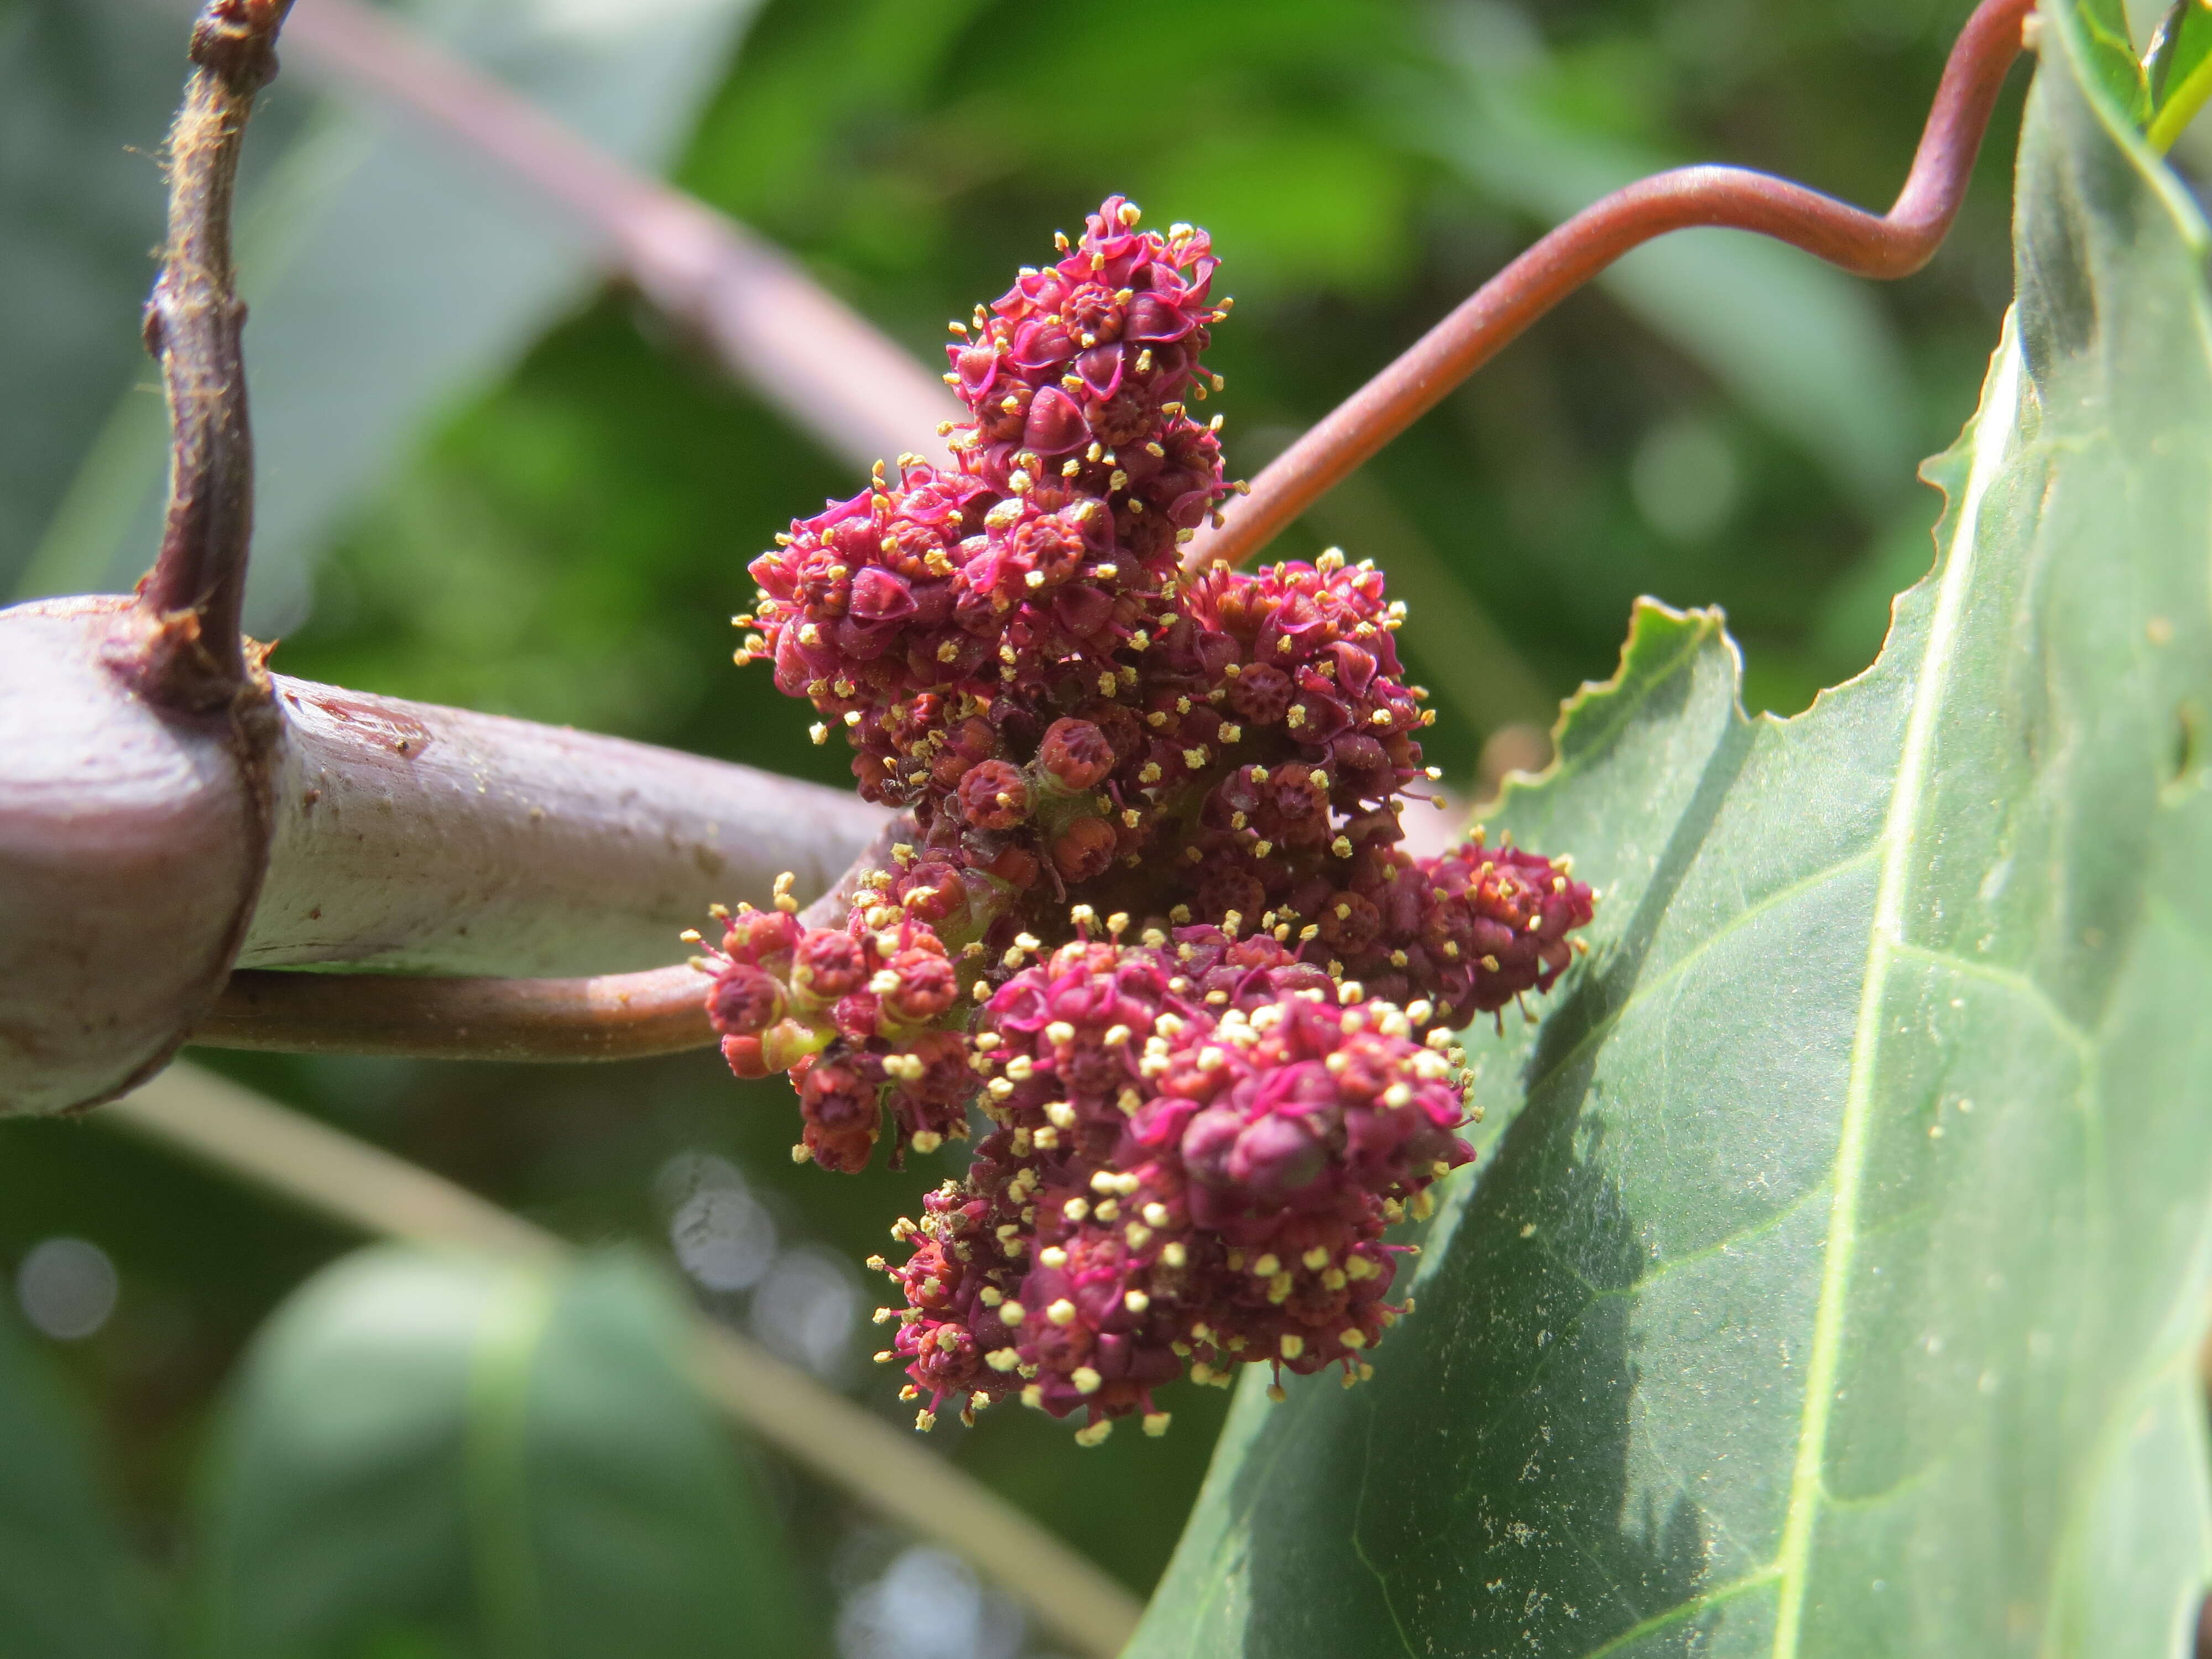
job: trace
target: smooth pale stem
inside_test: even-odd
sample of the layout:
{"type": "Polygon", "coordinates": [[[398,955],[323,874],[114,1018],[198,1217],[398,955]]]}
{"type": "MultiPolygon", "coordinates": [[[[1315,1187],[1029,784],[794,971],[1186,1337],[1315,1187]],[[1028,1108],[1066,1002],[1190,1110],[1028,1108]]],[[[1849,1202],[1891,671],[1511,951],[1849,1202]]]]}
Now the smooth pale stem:
{"type": "MultiPolygon", "coordinates": [[[[963,1557],[1057,1639],[1092,1659],[1113,1659],[1134,1630],[1141,1609],[1126,1590],[1014,1508],[917,1442],[726,1327],[696,1317],[696,1375],[703,1394],[752,1434],[899,1525],[963,1557]]],[[[99,1114],[96,1121],[121,1126],[350,1229],[437,1249],[469,1251],[544,1264],[557,1263],[573,1253],[567,1243],[437,1176],[192,1066],[181,1064],[99,1114]]]]}
{"type": "Polygon", "coordinates": [[[419,974],[544,975],[621,973],[681,963],[694,951],[678,937],[684,928],[708,927],[710,904],[768,903],[776,876],[791,872],[802,900],[827,890],[890,817],[852,793],[620,738],[272,677],[283,725],[273,785],[275,819],[269,869],[238,965],[246,969],[339,963],[419,974]]]}

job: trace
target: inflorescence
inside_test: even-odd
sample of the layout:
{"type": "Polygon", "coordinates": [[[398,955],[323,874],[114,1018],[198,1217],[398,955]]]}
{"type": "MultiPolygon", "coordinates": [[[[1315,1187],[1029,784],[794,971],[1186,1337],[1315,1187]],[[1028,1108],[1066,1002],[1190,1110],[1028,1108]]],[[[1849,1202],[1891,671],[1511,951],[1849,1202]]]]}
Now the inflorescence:
{"type": "Polygon", "coordinates": [[[1469,1153],[1458,1027],[1558,978],[1595,902],[1567,863],[1474,837],[1436,859],[1401,849],[1401,808],[1437,775],[1420,760],[1425,692],[1404,681],[1382,573],[1331,551],[1313,563],[1184,575],[1179,550],[1227,499],[1217,430],[1188,410],[1221,385],[1200,358],[1230,303],[1209,297],[1215,264],[1204,231],[1141,232],[1135,206],[1111,198],[1060,258],[953,329],[949,381],[972,416],[945,428],[953,468],[904,455],[859,495],[799,523],[750,568],[761,590],[738,661],[760,659],[849,741],[860,789],[911,826],[836,926],[806,927],[783,883],[773,909],[726,915],[708,1010],[738,1076],[792,1075],[805,1121],[796,1158],[850,1171],[868,1163],[889,1109],[895,1158],[968,1136],[971,1105],[990,1123],[969,1172],[892,1230],[912,1255],[883,1268],[904,1291],[889,1360],[903,1360],[922,1427],[1012,1394],[1059,1417],[1082,1410],[1087,1445],[1127,1413],[1164,1429],[1151,1390],[1182,1373],[1224,1384],[1239,1363],[1364,1376],[1367,1352],[1405,1308],[1386,1301],[1401,1253],[1382,1234],[1469,1153]]]}

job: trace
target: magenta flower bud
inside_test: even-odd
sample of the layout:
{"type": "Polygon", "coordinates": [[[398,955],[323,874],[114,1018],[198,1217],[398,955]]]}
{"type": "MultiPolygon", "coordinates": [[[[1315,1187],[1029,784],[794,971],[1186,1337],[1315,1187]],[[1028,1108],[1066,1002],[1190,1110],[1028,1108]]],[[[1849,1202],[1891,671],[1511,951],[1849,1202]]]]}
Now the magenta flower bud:
{"type": "Polygon", "coordinates": [[[1116,763],[1113,748],[1102,729],[1089,720],[1065,717],[1054,721],[1046,732],[1038,750],[1038,763],[1060,788],[1077,793],[1092,788],[1110,775],[1116,763]]]}
{"type": "Polygon", "coordinates": [[[859,573],[852,581],[850,608],[853,617],[872,623],[894,623],[915,614],[917,607],[911,586],[906,579],[880,567],[872,567],[859,573]]]}
{"type": "Polygon", "coordinates": [[[1008,358],[1015,368],[1030,374],[1051,370],[1074,355],[1077,344],[1066,329],[1057,322],[1031,322],[1022,325],[1014,336],[1008,358]]]}
{"type": "Polygon", "coordinates": [[[1029,410],[1023,436],[1024,445],[1045,458],[1061,455],[1082,447],[1089,439],[1088,428],[1081,408],[1057,387],[1047,387],[1036,392],[1029,410]]]}
{"type": "Polygon", "coordinates": [[[1130,341],[1157,343],[1179,340],[1190,332],[1194,324],[1190,313],[1167,297],[1158,294],[1147,293],[1135,295],[1127,308],[1123,331],[1130,341]]]}
{"type": "Polygon", "coordinates": [[[786,957],[795,948],[804,930],[795,916],[782,910],[762,911],[744,908],[729,920],[722,948],[732,959],[759,966],[786,957]]]}
{"type": "Polygon", "coordinates": [[[1322,942],[1341,956],[1363,952],[1371,948],[1382,934],[1382,917],[1375,903],[1357,892],[1343,891],[1324,902],[1317,920],[1322,942]]]}
{"type": "MultiPolygon", "coordinates": [[[[1104,634],[1114,620],[1115,605],[1111,598],[1099,588],[1085,583],[1073,583],[1054,590],[1052,599],[1052,616],[1070,639],[1087,641],[1104,634]]],[[[1118,640],[1107,639],[1102,649],[1109,652],[1119,643],[1118,640]]]]}
{"type": "Polygon", "coordinates": [[[940,946],[933,950],[918,945],[900,951],[887,965],[887,970],[896,976],[896,987],[880,994],[882,1013],[896,1024],[905,1026],[924,1025],[945,1014],[957,1000],[958,987],[954,969],[940,946]]]}
{"type": "Polygon", "coordinates": [[[1086,881],[1100,875],[1111,866],[1117,849],[1117,837],[1113,827],[1099,817],[1085,817],[1068,823],[1052,841],[1051,854],[1055,867],[1064,879],[1071,883],[1086,881]]]}
{"type": "Polygon", "coordinates": [[[783,1016],[786,1002],[785,988],[780,981],[758,968],[735,963],[718,976],[708,1000],[708,1017],[716,1031],[722,1036],[757,1036],[783,1016]]]}
{"type": "Polygon", "coordinates": [[[1010,830],[1026,818],[1030,809],[1028,786],[1019,769],[1006,761],[987,760],[969,769],[960,781],[957,796],[965,821],[982,830],[1010,830]]]}
{"type": "Polygon", "coordinates": [[[854,1056],[819,1058],[809,1064],[799,1079],[805,1132],[803,1142],[815,1162],[835,1172],[854,1173],[866,1166],[880,1127],[876,1080],[854,1056]]]}
{"type": "Polygon", "coordinates": [[[1074,362],[1074,372],[1082,380],[1091,401],[1101,404],[1113,398],[1121,384],[1127,353],[1112,345],[1100,345],[1081,352],[1074,362]]]}
{"type": "Polygon", "coordinates": [[[1037,586],[1054,586],[1073,576],[1087,552],[1081,531],[1055,515],[1027,520],[1015,527],[1006,539],[1006,574],[1002,580],[1002,589],[1018,602],[1037,586]],[[1028,580],[1032,574],[1039,579],[1034,585],[1028,580]]]}
{"type": "Polygon", "coordinates": [[[859,942],[845,933],[826,929],[808,929],[796,948],[791,977],[791,988],[802,1001],[812,1006],[825,1006],[862,988],[867,977],[864,952],[859,942]]]}
{"type": "Polygon", "coordinates": [[[959,380],[958,392],[972,409],[989,392],[998,374],[999,355],[988,343],[948,347],[948,355],[959,380]]]}
{"type": "Polygon", "coordinates": [[[1325,1151],[1303,1121],[1279,1115],[1268,1115],[1241,1130],[1226,1160],[1225,1172],[1231,1182],[1261,1201],[1281,1201],[1312,1184],[1322,1176],[1326,1164],[1325,1151]]]}

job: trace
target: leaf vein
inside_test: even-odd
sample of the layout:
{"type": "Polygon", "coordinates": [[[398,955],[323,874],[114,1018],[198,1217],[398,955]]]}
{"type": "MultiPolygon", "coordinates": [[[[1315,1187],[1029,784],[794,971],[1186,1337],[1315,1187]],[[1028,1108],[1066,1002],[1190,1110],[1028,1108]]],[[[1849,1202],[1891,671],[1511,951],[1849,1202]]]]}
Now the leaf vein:
{"type": "Polygon", "coordinates": [[[1773,1659],[1796,1659],[1802,1632],[1814,1527],[1820,1504],[1827,1434],[1840,1367],[1843,1328],[1856,1237],[1857,1209],[1875,1104],[1875,1077],[1880,1062],[1888,970],[1896,946],[1904,944],[1916,831],[1930,776],[1942,692],[1964,621],[1982,502],[2008,459],[2023,374],[2015,318],[2010,313],[1992,368],[1984,407],[1977,418],[1970,466],[1911,699],[1895,785],[1880,840],[1881,867],[1836,1158],[1831,1222],[1820,1283],[1797,1448],[1784,1521],[1773,1659]]]}
{"type": "Polygon", "coordinates": [[[1771,894],[1755,904],[1730,915],[1710,933],[1692,943],[1680,956],[1661,970],[1639,982],[1620,1006],[1598,1020],[1547,1070],[1529,1081],[1524,1095],[1532,1099],[1593,1046],[1601,1043],[1626,1017],[1662,989],[1684,975],[1705,955],[1748,924],[1874,860],[1880,849],[1875,842],[1856,854],[1811,872],[1771,894]]]}

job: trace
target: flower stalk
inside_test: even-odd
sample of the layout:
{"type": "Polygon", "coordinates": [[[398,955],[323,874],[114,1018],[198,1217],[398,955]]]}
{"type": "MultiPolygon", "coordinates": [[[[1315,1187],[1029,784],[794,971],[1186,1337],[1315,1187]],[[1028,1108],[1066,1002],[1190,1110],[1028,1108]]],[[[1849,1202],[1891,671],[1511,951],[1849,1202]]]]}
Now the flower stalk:
{"type": "Polygon", "coordinates": [[[1556,305],[1635,247],[1672,231],[1694,228],[1730,228],[1776,238],[1860,276],[1893,280],[1920,270],[1940,246],[1960,205],[1990,118],[2037,0],[1984,0],[1965,26],[1949,57],[1905,185],[1887,215],[1874,215],[1790,181],[1742,167],[1698,165],[1657,173],[1600,199],[1539,240],[1263,470],[1218,527],[1200,533],[1185,556],[1188,570],[1243,563],[1556,305]]]}

